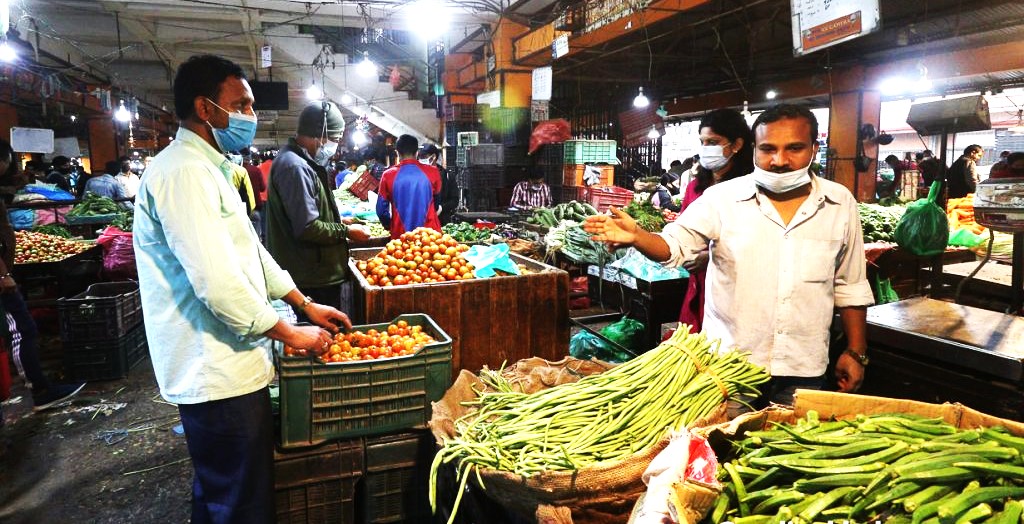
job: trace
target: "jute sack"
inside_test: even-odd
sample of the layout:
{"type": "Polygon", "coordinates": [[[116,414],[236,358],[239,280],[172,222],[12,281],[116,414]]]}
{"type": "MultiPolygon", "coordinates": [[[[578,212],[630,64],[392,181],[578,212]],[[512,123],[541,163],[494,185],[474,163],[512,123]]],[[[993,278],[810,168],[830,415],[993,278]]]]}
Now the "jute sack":
{"type": "MultiPolygon", "coordinates": [[[[576,471],[549,472],[527,477],[508,472],[491,469],[479,469],[485,494],[521,515],[536,518],[539,523],[548,520],[553,510],[564,516],[564,507],[571,511],[571,522],[578,524],[598,524],[625,523],[637,499],[647,488],[640,477],[652,460],[669,442],[666,437],[650,448],[640,451],[620,461],[603,463],[576,471]]],[[[523,361],[504,371],[523,378],[519,382],[527,393],[575,380],[611,368],[608,364],[568,357],[555,363],[534,358],[523,361]]],[[[455,436],[454,421],[472,411],[461,403],[477,398],[476,390],[484,390],[483,381],[464,369],[442,399],[433,405],[433,415],[429,425],[439,445],[455,436]]],[[[725,420],[725,403],[710,416],[696,422],[694,426],[715,424],[725,420]]],[[[475,483],[478,479],[474,473],[470,478],[475,483]]],[[[558,522],[570,522],[561,517],[558,522]]]]}

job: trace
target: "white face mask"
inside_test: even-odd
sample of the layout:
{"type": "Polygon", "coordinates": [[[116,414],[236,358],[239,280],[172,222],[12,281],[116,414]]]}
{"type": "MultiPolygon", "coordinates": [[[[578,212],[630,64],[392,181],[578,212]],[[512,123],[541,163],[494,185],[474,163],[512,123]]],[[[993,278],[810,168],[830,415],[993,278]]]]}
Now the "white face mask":
{"type": "Polygon", "coordinates": [[[781,173],[777,173],[765,170],[755,164],[752,174],[756,185],[770,192],[778,194],[787,192],[799,188],[811,182],[809,173],[810,161],[807,166],[797,170],[781,173]]]}
{"type": "Polygon", "coordinates": [[[338,142],[334,142],[327,140],[318,149],[314,161],[319,164],[326,167],[331,159],[336,153],[338,146],[338,142]]]}
{"type": "Polygon", "coordinates": [[[432,165],[433,163],[431,159],[429,158],[425,158],[427,159],[419,159],[419,163],[423,164],[424,165],[432,165]]]}
{"type": "Polygon", "coordinates": [[[724,148],[720,145],[709,145],[707,146],[702,146],[699,161],[701,166],[713,172],[716,172],[727,164],[732,155],[731,154],[727,157],[723,155],[724,148]]]}

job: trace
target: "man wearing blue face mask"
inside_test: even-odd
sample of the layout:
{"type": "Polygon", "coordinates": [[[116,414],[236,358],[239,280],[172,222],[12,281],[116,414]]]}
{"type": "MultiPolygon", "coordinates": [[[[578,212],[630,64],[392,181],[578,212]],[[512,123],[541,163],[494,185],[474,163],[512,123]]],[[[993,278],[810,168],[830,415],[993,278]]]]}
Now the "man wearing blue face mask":
{"type": "MultiPolygon", "coordinates": [[[[362,241],[370,237],[365,226],[343,223],[331,190],[333,184],[325,167],[335,153],[344,132],[345,124],[341,112],[335,104],[325,101],[309,103],[300,114],[296,134],[274,159],[268,183],[267,214],[267,247],[284,269],[288,270],[300,287],[316,301],[345,310],[349,309],[347,284],[348,244],[350,240],[362,241]]],[[[304,318],[303,311],[295,311],[300,318],[304,318]]]]}
{"type": "Polygon", "coordinates": [[[776,403],[791,404],[797,387],[821,389],[825,384],[830,326],[834,308],[838,308],[848,344],[834,366],[839,390],[855,392],[862,382],[866,363],[866,307],[874,302],[867,280],[862,235],[855,199],[845,187],[809,173],[809,167],[817,152],[817,122],[810,110],[794,105],[779,105],[762,113],[753,125],[755,145],[753,174],[712,185],[660,234],[647,233],[623,212],[588,218],[583,227],[596,239],[614,246],[632,245],[652,259],[674,267],[694,259],[701,250],[710,248],[703,331],[711,337],[721,339],[723,348],[734,346],[751,353],[751,361],[766,367],[773,377],[754,406],[776,403]]]}
{"type": "Polygon", "coordinates": [[[155,374],[163,399],[177,404],[194,470],[191,523],[275,523],[273,449],[273,423],[268,386],[274,374],[269,338],[308,352],[328,347],[337,322],[351,328],[349,318],[335,308],[319,304],[303,294],[260,243],[231,181],[232,167],[224,153],[249,147],[256,131],[252,92],[240,66],[218,56],[193,56],[179,67],[173,83],[176,114],[181,124],[174,141],[154,158],[143,175],[136,201],[134,241],[146,334],[155,374]],[[270,301],[278,298],[303,310],[316,326],[294,326],[280,319],[270,301]]]}

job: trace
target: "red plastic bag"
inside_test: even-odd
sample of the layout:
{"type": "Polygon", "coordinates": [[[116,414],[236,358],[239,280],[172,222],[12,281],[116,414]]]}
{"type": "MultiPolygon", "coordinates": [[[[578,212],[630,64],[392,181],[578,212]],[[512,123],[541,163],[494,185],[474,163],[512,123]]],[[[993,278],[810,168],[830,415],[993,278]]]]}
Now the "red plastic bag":
{"type": "Polygon", "coordinates": [[[104,250],[103,267],[105,277],[112,281],[129,280],[138,280],[137,268],[133,244],[133,236],[131,232],[125,232],[114,226],[110,226],[104,230],[97,240],[104,250]]]}
{"type": "Polygon", "coordinates": [[[556,143],[561,143],[572,138],[571,127],[568,121],[564,119],[557,119],[540,122],[531,133],[528,154],[532,154],[538,150],[542,145],[556,143]]]}

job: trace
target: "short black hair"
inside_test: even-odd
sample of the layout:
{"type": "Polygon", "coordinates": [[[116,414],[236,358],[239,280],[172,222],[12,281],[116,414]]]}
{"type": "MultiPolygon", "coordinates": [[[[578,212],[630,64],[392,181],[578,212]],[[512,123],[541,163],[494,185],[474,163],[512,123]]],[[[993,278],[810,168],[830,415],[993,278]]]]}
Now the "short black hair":
{"type": "Polygon", "coordinates": [[[109,174],[114,175],[118,174],[120,172],[121,162],[119,161],[108,161],[105,165],[105,173],[109,174]]]}
{"type": "Polygon", "coordinates": [[[899,159],[896,155],[890,154],[884,160],[886,163],[893,164],[899,163],[899,159]]]}
{"type": "Polygon", "coordinates": [[[802,118],[807,120],[810,125],[810,141],[812,145],[817,143],[818,135],[818,122],[814,114],[806,107],[794,104],[778,104],[768,109],[759,115],[751,127],[752,132],[756,135],[756,130],[758,126],[778,121],[785,118],[802,118]]]}
{"type": "Polygon", "coordinates": [[[670,168],[683,165],[681,164],[683,163],[679,160],[673,160],[670,164],[670,168]]]}
{"type": "Polygon", "coordinates": [[[175,112],[178,119],[183,121],[191,117],[194,113],[194,101],[196,97],[203,96],[215,101],[219,97],[220,87],[224,80],[231,76],[244,80],[246,77],[241,67],[232,61],[213,55],[197,55],[191,57],[179,67],[173,83],[175,112]]]}
{"type": "Polygon", "coordinates": [[[60,155],[53,158],[52,163],[52,167],[56,168],[65,164],[70,164],[70,158],[60,155]]]}
{"type": "Polygon", "coordinates": [[[399,136],[395,143],[395,148],[398,152],[398,153],[404,157],[414,156],[417,152],[419,145],[418,141],[413,135],[404,134],[399,136]]]}
{"type": "Polygon", "coordinates": [[[983,151],[983,150],[982,146],[975,144],[974,144],[967,146],[964,150],[963,155],[965,156],[971,154],[976,151],[983,151]]]}

